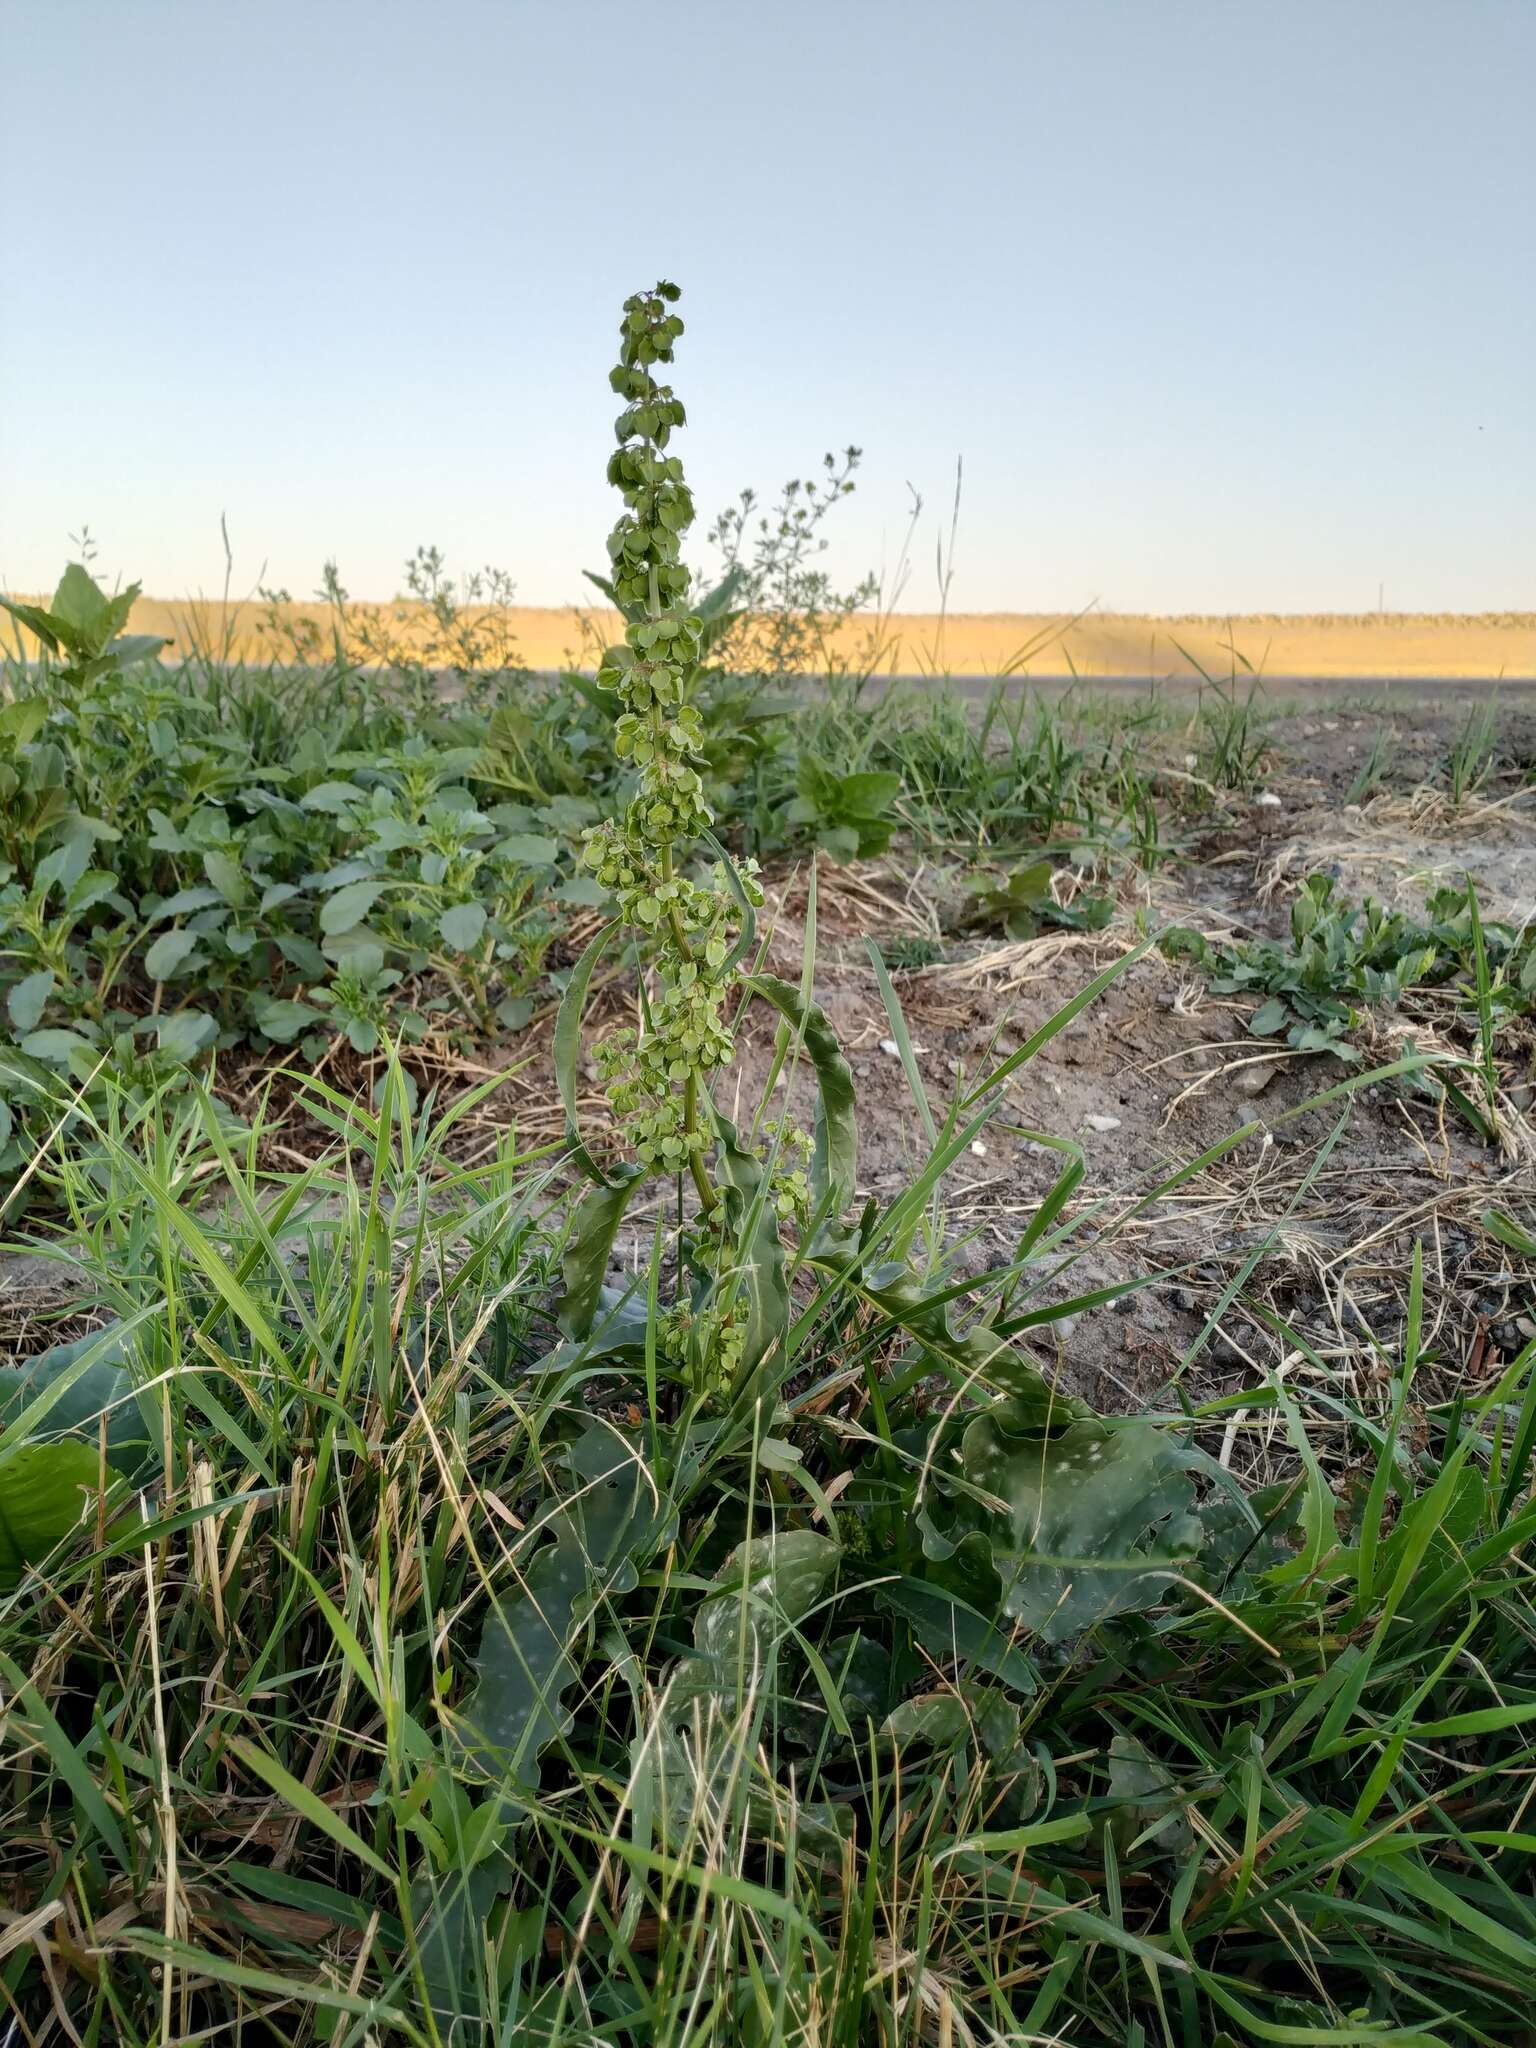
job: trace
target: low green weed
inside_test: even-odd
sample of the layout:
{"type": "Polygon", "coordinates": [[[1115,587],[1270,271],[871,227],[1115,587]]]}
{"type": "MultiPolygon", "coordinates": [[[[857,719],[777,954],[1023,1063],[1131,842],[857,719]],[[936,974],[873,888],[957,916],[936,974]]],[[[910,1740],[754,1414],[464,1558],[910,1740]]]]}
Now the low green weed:
{"type": "Polygon", "coordinates": [[[339,1031],[359,1054],[373,1053],[385,1026],[411,1040],[433,1030],[480,1039],[527,1017],[564,905],[591,901],[591,886],[571,873],[571,846],[597,812],[580,771],[573,790],[540,786],[538,752],[552,744],[547,723],[580,700],[555,692],[544,698],[545,735],[528,745],[515,704],[489,717],[450,708],[429,724],[373,690],[332,700],[321,675],[294,693],[221,670],[214,681],[194,663],[172,674],[151,658],[153,647],[112,638],[133,593],[109,601],[77,564],[66,573],[50,613],[12,607],[59,659],[11,671],[12,697],[0,709],[0,987],[13,1045],[0,1095],[10,1103],[11,1136],[0,1173],[17,1170],[32,1139],[39,1064],[94,1088],[109,1071],[124,1085],[151,1087],[213,1048],[301,1043],[311,1059],[339,1031]]]}
{"type": "Polygon", "coordinates": [[[1261,694],[1261,672],[1233,645],[1227,647],[1231,665],[1227,677],[1214,676],[1185,648],[1175,640],[1180,653],[1200,678],[1199,704],[1196,721],[1198,770],[1203,779],[1218,790],[1250,791],[1257,786],[1270,746],[1268,710],[1261,694]]]}
{"type": "Polygon", "coordinates": [[[1345,801],[1352,804],[1362,803],[1381,788],[1391,768],[1394,751],[1392,736],[1384,724],[1379,727],[1374,737],[1369,755],[1351,782],[1345,801]]]}
{"type": "Polygon", "coordinates": [[[1517,928],[1481,919],[1473,887],[1437,890],[1428,901],[1425,919],[1387,910],[1372,898],[1357,908],[1338,899],[1331,876],[1309,876],[1291,906],[1289,943],[1262,939],[1238,944],[1213,943],[1186,929],[1167,936],[1164,949],[1201,967],[1216,992],[1263,997],[1247,1027],[1258,1036],[1279,1036],[1300,1051],[1328,1051],[1349,1062],[1362,1056],[1350,1040],[1364,1007],[1394,1008],[1413,989],[1450,989],[1457,995],[1464,1017],[1487,1048],[1506,1024],[1536,1008],[1536,936],[1529,927],[1517,928]]]}
{"type": "Polygon", "coordinates": [[[1458,809],[1482,788],[1495,762],[1497,750],[1497,700],[1479,698],[1470,707],[1446,759],[1445,776],[1451,803],[1458,809]]]}
{"type": "Polygon", "coordinates": [[[1048,925],[1078,930],[1103,930],[1114,912],[1111,897],[1080,892],[1067,904],[1058,901],[1052,889],[1053,864],[1049,860],[1025,861],[1000,872],[986,871],[972,875],[966,882],[966,904],[955,926],[961,931],[997,932],[1011,940],[1024,940],[1048,925]]]}

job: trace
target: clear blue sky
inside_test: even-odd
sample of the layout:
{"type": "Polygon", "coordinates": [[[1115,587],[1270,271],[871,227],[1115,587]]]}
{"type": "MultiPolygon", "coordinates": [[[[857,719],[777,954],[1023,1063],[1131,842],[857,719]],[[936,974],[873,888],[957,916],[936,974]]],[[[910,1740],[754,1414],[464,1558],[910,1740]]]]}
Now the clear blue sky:
{"type": "MultiPolygon", "coordinates": [[[[329,553],[357,595],[389,596],[416,542],[511,569],[526,602],[574,601],[615,509],[601,478],[613,408],[605,380],[619,299],[663,273],[685,287],[677,385],[691,412],[683,449],[701,506],[802,470],[826,447],[858,441],[867,459],[834,559],[849,572],[895,552],[910,479],[936,511],[966,461],[955,608],[1370,609],[1383,582],[1389,608],[1536,608],[1536,4],[1531,0],[664,0],[648,6],[577,0],[0,0],[5,79],[0,188],[8,290],[0,335],[0,585],[48,583],[82,519],[97,533],[104,567],[165,596],[220,582],[219,513],[227,512],[240,582],[267,577],[308,593],[329,553]]],[[[932,601],[932,516],[906,602],[932,601]]]]}

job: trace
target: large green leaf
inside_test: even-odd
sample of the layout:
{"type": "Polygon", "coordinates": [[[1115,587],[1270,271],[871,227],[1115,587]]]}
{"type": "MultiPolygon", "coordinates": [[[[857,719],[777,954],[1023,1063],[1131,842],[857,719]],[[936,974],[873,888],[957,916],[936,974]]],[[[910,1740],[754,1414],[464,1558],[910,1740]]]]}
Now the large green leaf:
{"type": "MultiPolygon", "coordinates": [[[[1146,1609],[1163,1597],[1172,1574],[1184,1574],[1200,1541],[1200,1525],[1192,1514],[1191,1453],[1165,1431],[1145,1423],[1110,1424],[1083,1420],[1055,1436],[1017,1433],[1026,1418],[1013,1403],[996,1405],[968,1425],[961,1446],[962,1471],[970,1486],[1006,1504],[1005,1511],[984,1517],[1003,1588],[1002,1609],[1052,1644],[1069,1640],[1114,1615],[1146,1609]]],[[[970,1498],[963,1506],[967,1522],[985,1512],[970,1498]]]]}
{"type": "Polygon", "coordinates": [[[670,1501],[660,1494],[637,1449],[608,1427],[593,1423],[569,1450],[564,1462],[574,1488],[544,1525],[546,1533],[514,1587],[498,1596],[485,1622],[476,1662],[477,1684],[464,1710],[463,1741],[480,1769],[510,1790],[537,1787],[539,1753],[570,1726],[563,1696],[577,1675],[571,1648],[601,1603],[632,1589],[637,1579],[636,1560],[648,1557],[673,1537],[677,1517],[670,1501]]]}
{"type": "MultiPolygon", "coordinates": [[[[20,698],[0,705],[0,740],[22,749],[31,744],[47,723],[48,703],[42,696],[20,698]]],[[[18,608],[0,597],[0,604],[15,612],[18,608]]],[[[22,613],[31,608],[20,607],[22,613]]]]}
{"type": "Polygon", "coordinates": [[[153,981],[162,982],[172,977],[183,964],[195,951],[199,942],[199,934],[184,927],[176,927],[161,934],[145,952],[145,967],[153,981]]]}
{"type": "Polygon", "coordinates": [[[123,667],[154,659],[168,643],[164,636],[140,634],[136,635],[120,635],[109,643],[105,653],[123,667]]]}
{"type": "MultiPolygon", "coordinates": [[[[383,883],[363,879],[340,888],[322,903],[319,914],[320,930],[328,936],[334,937],[351,931],[364,920],[383,889],[383,883]]],[[[210,877],[222,890],[225,884],[220,876],[210,871],[210,877]]]]}
{"type": "MultiPolygon", "coordinates": [[[[697,1841],[698,1817],[716,1808],[721,1783],[731,1783],[733,1803],[744,1811],[751,1840],[760,1844],[777,1844],[801,1857],[808,1853],[841,1858],[858,1829],[852,1806],[796,1796],[790,1801],[754,1759],[743,1764],[738,1733],[731,1720],[700,1714],[695,1721],[663,1721],[659,1727],[646,1727],[632,1741],[630,1759],[631,1782],[648,1802],[659,1830],[657,1848],[691,1848],[697,1841]]],[[[695,1695],[676,1687],[668,1695],[668,1706],[678,1706],[695,1695]]]]}
{"type": "Polygon", "coordinates": [[[1000,1759],[1019,1746],[1020,1710],[996,1689],[964,1683],[917,1695],[902,1702],[887,1716],[879,1733],[897,1751],[913,1748],[948,1749],[966,1745],[1000,1759]]]}
{"type": "Polygon", "coordinates": [[[857,1167],[857,1138],[853,1074],[823,1009],[813,1001],[807,1001],[795,986],[773,975],[746,976],[748,987],[774,1007],[802,1041],[818,1081],[818,1103],[815,1132],[816,1148],[812,1169],[813,1189],[818,1204],[829,1194],[828,1213],[834,1219],[854,1196],[857,1167]]]}
{"type": "Polygon", "coordinates": [[[12,1028],[18,1036],[25,1036],[38,1028],[55,984],[55,976],[51,969],[43,968],[28,975],[13,985],[8,994],[7,1007],[12,1028]]]}
{"type": "Polygon", "coordinates": [[[52,1442],[22,1445],[0,1461],[0,1590],[9,1590],[18,1583],[27,1564],[47,1556],[80,1522],[86,1494],[95,1491],[100,1475],[98,1452],[82,1440],[67,1438],[52,1442]]]}
{"type": "Polygon", "coordinates": [[[717,1168],[733,1249],[732,1270],[721,1279],[722,1291],[745,1303],[747,1312],[740,1376],[750,1375],[775,1345],[781,1343],[789,1321],[790,1297],[778,1217],[762,1162],[739,1146],[732,1126],[721,1118],[717,1168]]]}
{"type": "Polygon", "coordinates": [[[106,1446],[108,1462],[132,1478],[156,1462],[158,1430],[145,1420],[128,1367],[123,1335],[114,1328],[55,1346],[18,1366],[0,1368],[0,1431],[14,1425],[28,1410],[42,1404],[42,1412],[26,1428],[27,1437],[51,1437],[67,1432],[83,1438],[96,1458],[101,1417],[106,1417],[106,1446]]]}
{"type": "MultiPolygon", "coordinates": [[[[50,605],[51,616],[62,629],[67,629],[73,645],[92,654],[98,654],[126,617],[116,618],[114,607],[82,565],[71,562],[64,571],[50,605]]],[[[137,592],[136,587],[129,597],[129,609],[137,592]]]]}
{"type": "Polygon", "coordinates": [[[734,1668],[743,1650],[749,1670],[774,1654],[783,1639],[823,1597],[839,1566],[843,1549],[833,1538],[812,1530],[792,1529],[749,1538],[734,1549],[716,1574],[715,1586],[696,1610],[693,1633],[696,1653],[717,1666],[734,1668]]]}
{"type": "Polygon", "coordinates": [[[494,2038],[496,2028],[486,2016],[486,1928],[502,1896],[513,1888],[518,1872],[511,1858],[503,1854],[465,1870],[456,1868],[441,1875],[418,1876],[411,1890],[415,1945],[436,2020],[438,2038],[465,2048],[469,2040],[494,2038]]]}
{"type": "Polygon", "coordinates": [[[645,1176],[639,1167],[631,1165],[612,1181],[588,1188],[574,1209],[562,1254],[563,1288],[558,1315],[559,1325],[565,1336],[579,1340],[591,1331],[601,1298],[615,1236],[624,1212],[645,1176]]]}
{"type": "Polygon", "coordinates": [[[620,929],[617,918],[600,928],[584,950],[572,970],[559,1004],[553,1036],[553,1056],[557,1086],[565,1116],[566,1140],[579,1167],[590,1178],[604,1187],[610,1185],[608,1177],[589,1151],[580,1134],[578,1111],[578,1076],[582,1050],[582,1017],[591,977],[606,948],[620,929]]]}
{"type": "Polygon", "coordinates": [[[745,581],[745,573],[740,564],[732,564],[718,584],[691,606],[693,614],[707,624],[718,619],[727,612],[740,592],[745,581]]]}
{"type": "Polygon", "coordinates": [[[50,653],[58,653],[62,623],[44,608],[1,597],[0,606],[13,616],[45,646],[50,653]]]}
{"type": "Polygon", "coordinates": [[[1025,1696],[1036,1691],[1035,1668],[1023,1649],[1009,1638],[1009,1632],[944,1585],[909,1577],[898,1577],[877,1583],[874,1595],[877,1606],[906,1620],[923,1647],[941,1660],[988,1671],[1025,1696]]]}

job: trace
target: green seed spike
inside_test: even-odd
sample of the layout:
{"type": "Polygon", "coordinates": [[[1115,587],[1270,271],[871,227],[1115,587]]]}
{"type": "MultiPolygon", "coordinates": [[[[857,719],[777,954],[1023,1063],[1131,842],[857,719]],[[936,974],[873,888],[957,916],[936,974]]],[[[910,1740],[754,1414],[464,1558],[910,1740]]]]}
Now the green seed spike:
{"type": "MultiPolygon", "coordinates": [[[[703,726],[691,696],[699,675],[704,627],[688,606],[690,578],[681,550],[696,513],[680,459],[662,451],[685,420],[684,407],[664,375],[682,331],[677,286],[663,282],[626,300],[610,386],[623,400],[608,475],[625,504],[607,542],[613,592],[625,621],[624,641],[606,650],[596,680],[618,698],[614,750],[635,769],[634,793],[624,814],[587,832],[583,861],[617,901],[620,924],[637,944],[649,985],[642,1029],[610,1034],[597,1051],[628,1151],[646,1173],[690,1176],[703,1214],[690,1239],[690,1261],[702,1295],[671,1312],[678,1342],[719,1360],[741,1350],[736,1309],[707,1279],[730,1266],[729,1219],[708,1162],[719,1138],[707,1083],[735,1054],[725,1006],[741,991],[734,946],[742,917],[763,900],[753,863],[733,879],[720,862],[701,875],[687,870],[694,843],[713,822],[703,785],[703,726]]],[[[612,1229],[607,1208],[593,1208],[593,1228],[612,1229]]]]}

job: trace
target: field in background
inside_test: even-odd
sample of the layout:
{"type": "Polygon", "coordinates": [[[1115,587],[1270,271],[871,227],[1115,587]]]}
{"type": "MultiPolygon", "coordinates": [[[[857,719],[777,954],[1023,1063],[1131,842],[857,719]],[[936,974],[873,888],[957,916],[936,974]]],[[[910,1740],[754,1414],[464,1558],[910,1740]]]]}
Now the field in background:
{"type": "MultiPolygon", "coordinates": [[[[1027,666],[1032,674],[1193,679],[1198,664],[1214,675],[1230,672],[1234,654],[1270,677],[1332,679],[1536,679],[1536,613],[1181,616],[1092,613],[1074,622],[1050,613],[892,614],[880,625],[862,611],[827,632],[829,649],[849,665],[858,666],[874,632],[880,635],[880,672],[994,676],[1015,664],[1022,648],[1036,649],[1027,666]]],[[[328,642],[332,613],[324,604],[260,605],[144,598],[133,608],[131,631],[169,635],[180,655],[199,642],[240,660],[272,656],[274,621],[282,634],[312,626],[328,642]]],[[[506,614],[525,665],[538,670],[590,664],[590,651],[583,657],[583,619],[604,639],[616,636],[616,617],[598,610],[515,606],[506,614]]],[[[418,621],[425,639],[428,616],[419,604],[351,604],[357,617],[375,616],[406,636],[418,621]]]]}

